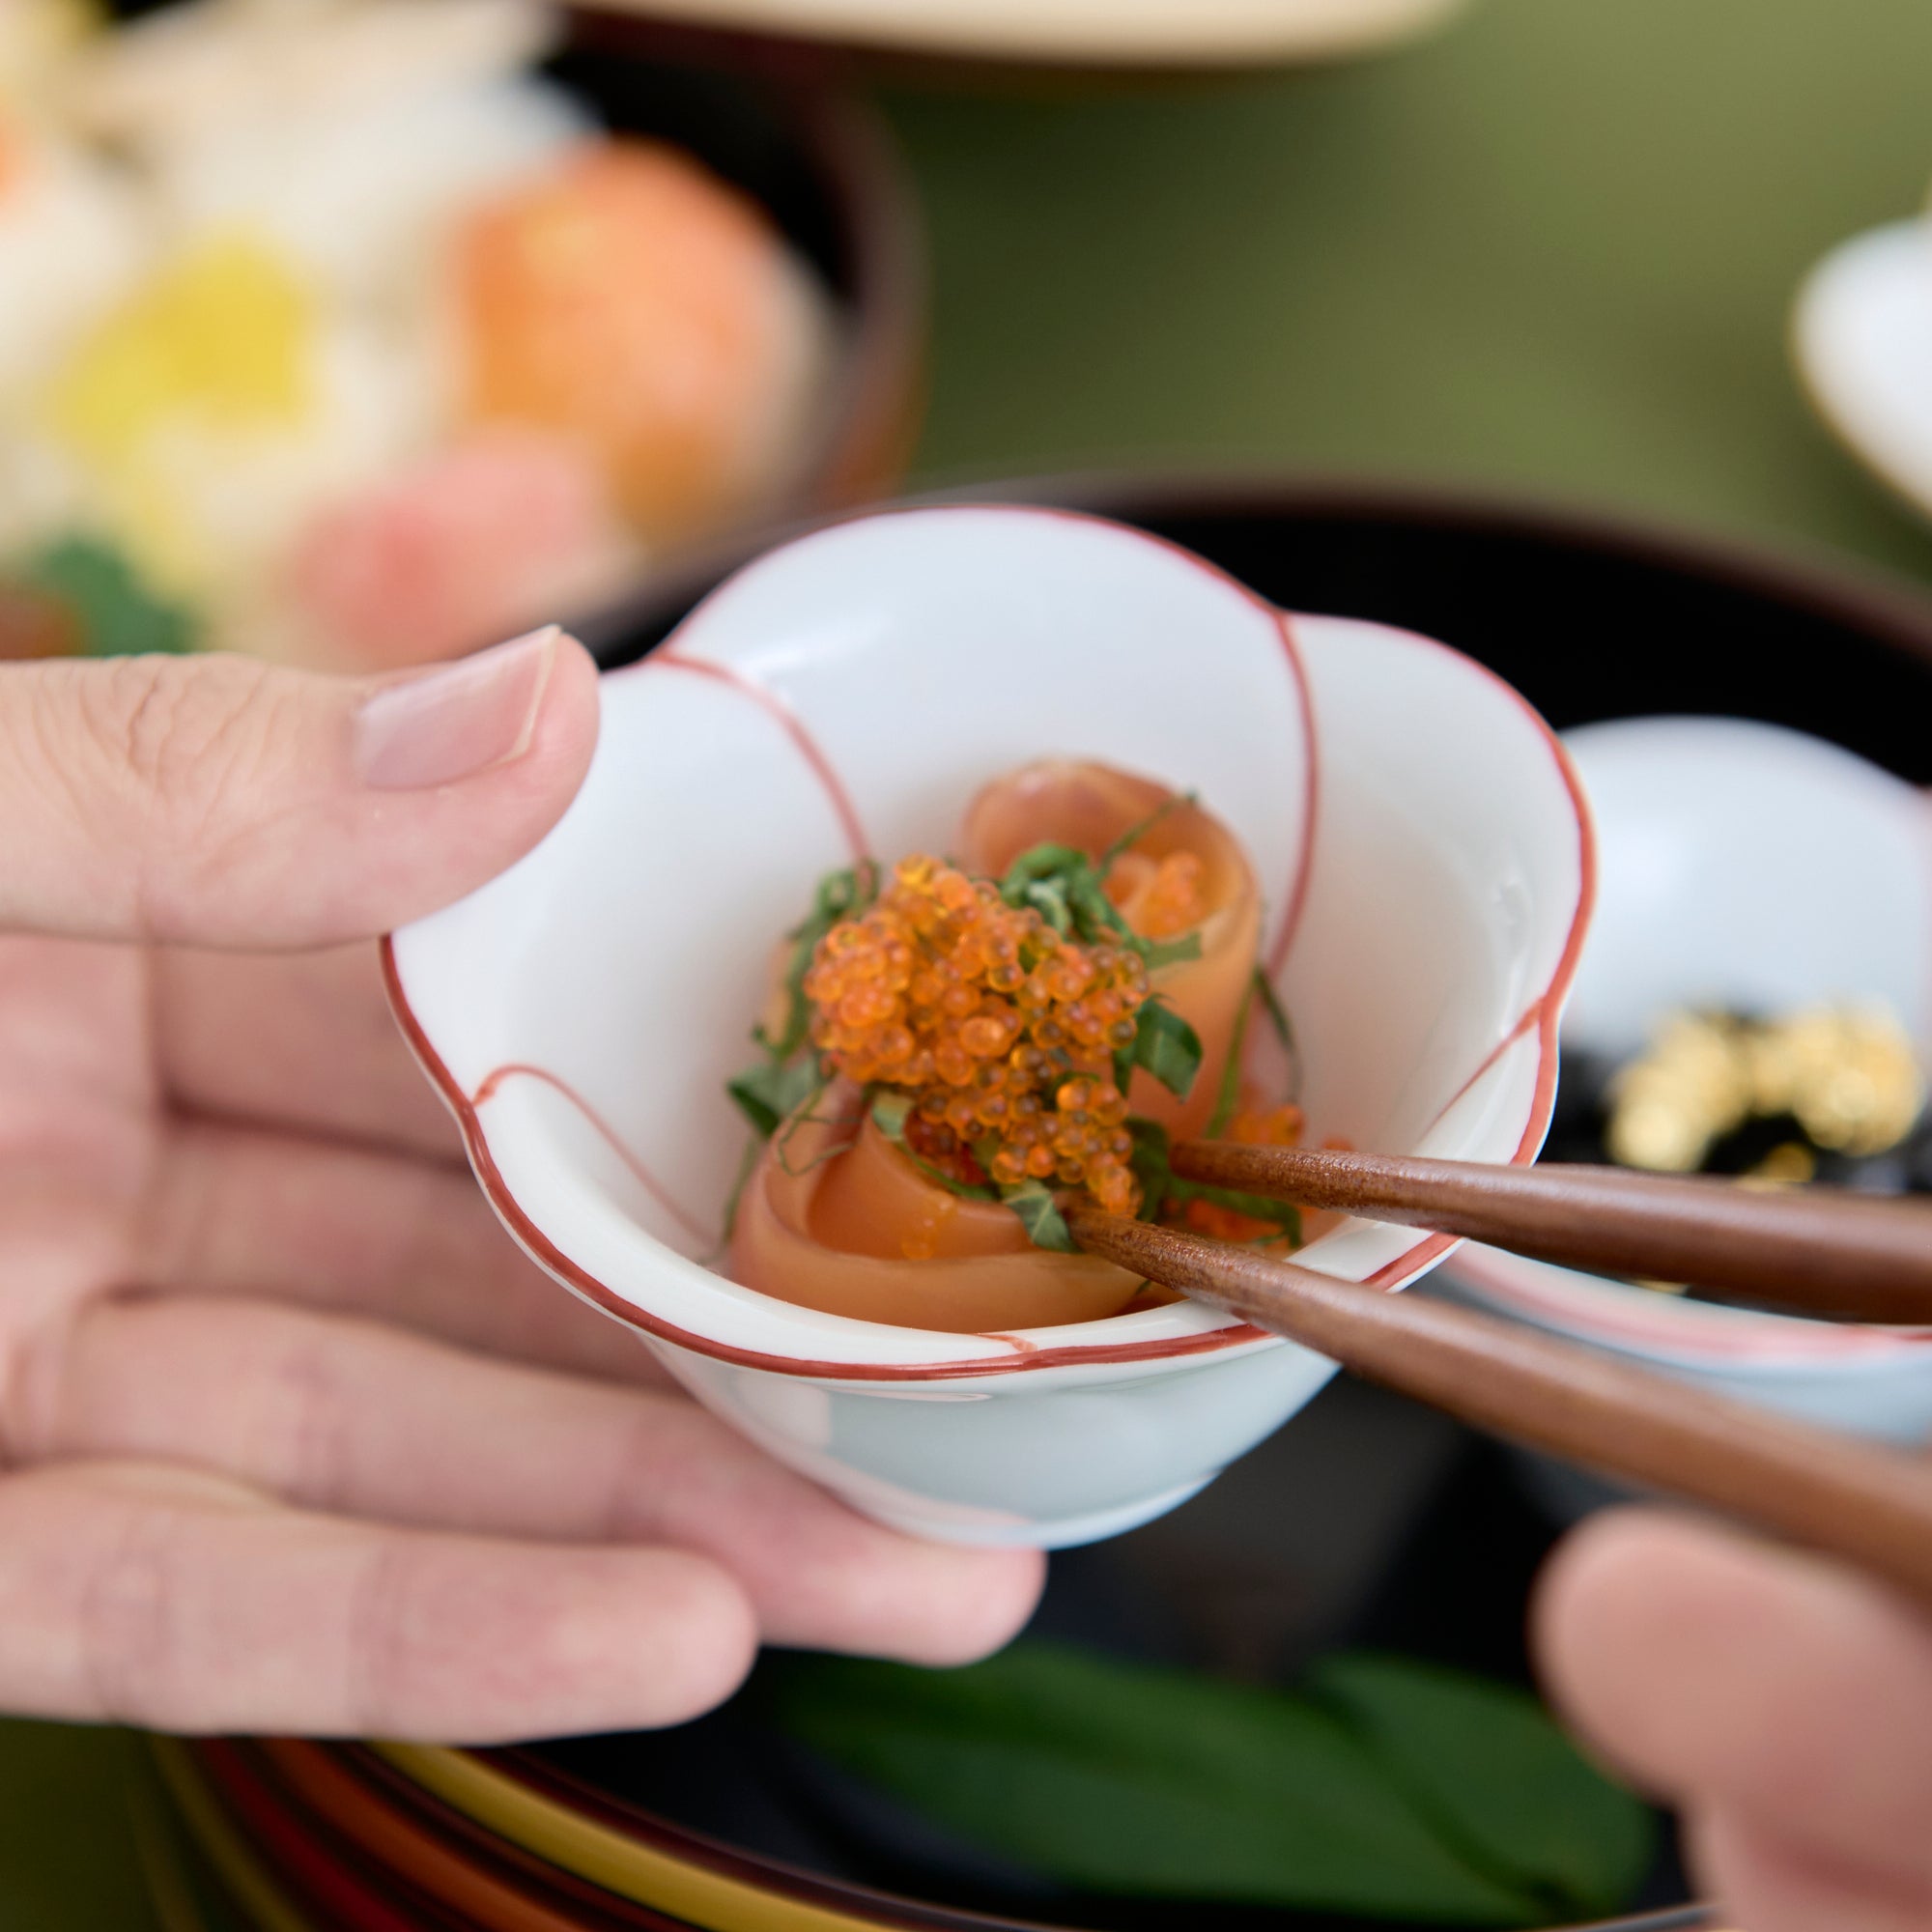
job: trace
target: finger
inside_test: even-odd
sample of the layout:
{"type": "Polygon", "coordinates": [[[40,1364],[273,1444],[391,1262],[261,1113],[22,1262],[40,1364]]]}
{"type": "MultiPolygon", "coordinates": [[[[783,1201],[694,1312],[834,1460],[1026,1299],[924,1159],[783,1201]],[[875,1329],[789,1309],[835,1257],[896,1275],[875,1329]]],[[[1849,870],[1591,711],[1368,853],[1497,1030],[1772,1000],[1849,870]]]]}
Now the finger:
{"type": "Polygon", "coordinates": [[[1748,1927],[1751,1932],[1920,1932],[1932,1922],[1932,1890],[1918,1886],[1902,1889],[1861,1871],[1849,1871],[1787,1842],[1776,1832],[1748,1819],[1723,1813],[1694,1822],[1690,1832],[1694,1862],[1708,1889],[1720,1900],[1726,1922],[1748,1927]]]}
{"type": "Polygon", "coordinates": [[[1875,1885],[1932,1883],[1932,1628],[1894,1598],[1845,1571],[1716,1527],[1653,1512],[1612,1512],[1573,1536],[1545,1576],[1536,1617],[1541,1651],[1553,1690],[1585,1733],[1645,1782],[1676,1800],[1747,1818],[1793,1847],[1866,1872],[1875,1885]]]}
{"type": "Polygon", "coordinates": [[[164,1094],[176,1108],[304,1129],[462,1161],[461,1138],[454,1123],[402,1040],[384,990],[378,948],[365,941],[310,952],[262,954],[165,948],[151,953],[154,1051],[164,1094]]]}
{"type": "Polygon", "coordinates": [[[0,1489],[0,1706],[22,1714],[197,1732],[266,1731],[475,1743],[682,1721],[730,1694],[753,1657],[754,1628],[743,1596],[718,1567],[682,1551],[537,1546],[358,1523],[280,1508],[236,1485],[186,1470],[72,1463],[11,1476],[0,1489]]]}
{"type": "Polygon", "coordinates": [[[664,1383],[668,1379],[636,1332],[584,1304],[528,1261],[504,1231],[467,1170],[254,1129],[186,1122],[170,1130],[155,1162],[136,1236],[134,1278],[144,1288],[202,1294],[262,1296],[367,1316],[495,1354],[623,1380],[664,1383]]]}
{"type": "Polygon", "coordinates": [[[168,1458],[225,1472],[304,1508],[402,1523],[587,1544],[669,1544],[714,1559],[743,1585],[767,1640],[951,1663],[982,1654],[1012,1635],[1032,1608],[1042,1572],[1037,1555],[923,1545],[860,1518],[682,1397],[623,1389],[470,1357],[397,1332],[270,1306],[157,1299],[103,1306],[78,1323],[50,1380],[22,1376],[32,1455],[168,1458]]]}
{"type": "Polygon", "coordinates": [[[8,866],[0,882],[0,927],[221,947],[296,948],[369,936],[445,904],[498,872],[549,830],[582,782],[595,738],[596,674],[587,654],[554,628],[430,672],[383,679],[342,680],[218,656],[13,665],[0,669],[0,821],[10,828],[8,866]]]}

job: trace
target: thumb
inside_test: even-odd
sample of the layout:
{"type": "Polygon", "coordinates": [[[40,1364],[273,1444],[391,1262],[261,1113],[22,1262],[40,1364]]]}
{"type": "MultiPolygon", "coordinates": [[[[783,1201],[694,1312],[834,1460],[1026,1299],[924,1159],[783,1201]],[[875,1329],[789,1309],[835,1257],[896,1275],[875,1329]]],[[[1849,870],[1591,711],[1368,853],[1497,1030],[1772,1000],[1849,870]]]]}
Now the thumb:
{"type": "Polygon", "coordinates": [[[0,669],[0,929],[242,948],[303,947],[371,936],[463,895],[528,850],[560,816],[584,776],[597,734],[597,672],[583,647],[554,627],[426,673],[360,680],[331,678],[226,656],[143,657],[90,664],[60,661],[0,669]]]}

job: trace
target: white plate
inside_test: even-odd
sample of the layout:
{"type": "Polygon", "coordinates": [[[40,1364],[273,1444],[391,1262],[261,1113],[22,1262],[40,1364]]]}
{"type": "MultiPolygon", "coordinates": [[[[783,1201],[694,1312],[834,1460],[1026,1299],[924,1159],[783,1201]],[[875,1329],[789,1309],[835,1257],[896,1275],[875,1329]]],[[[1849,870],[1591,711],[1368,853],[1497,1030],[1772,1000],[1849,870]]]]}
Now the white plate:
{"type": "Polygon", "coordinates": [[[1454,12],[1460,0],[599,0],[604,9],[722,31],[747,32],[973,60],[1104,67],[1241,67],[1337,57],[1366,51],[1420,32],[1454,12]]]}
{"type": "Polygon", "coordinates": [[[1831,253],[1815,268],[1801,291],[1794,317],[1794,349],[1803,380],[1816,407],[1851,451],[1923,513],[1932,517],[1932,223],[1914,218],[1859,235],[1831,253]]]}

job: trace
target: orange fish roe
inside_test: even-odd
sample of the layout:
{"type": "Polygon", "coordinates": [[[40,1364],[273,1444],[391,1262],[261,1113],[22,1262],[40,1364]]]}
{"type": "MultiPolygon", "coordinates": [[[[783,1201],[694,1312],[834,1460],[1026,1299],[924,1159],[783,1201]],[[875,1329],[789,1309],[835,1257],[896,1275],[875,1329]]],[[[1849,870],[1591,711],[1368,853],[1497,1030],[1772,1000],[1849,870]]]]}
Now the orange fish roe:
{"type": "Polygon", "coordinates": [[[912,1096],[905,1142],[913,1153],[957,1180],[1011,1186],[1030,1180],[1084,1189],[1108,1211],[1130,1214],[1139,1207],[1141,1187],[1131,1169],[1126,1099],[1110,1075],[1112,1055],[1132,1044],[1149,989],[1145,963],[1133,950],[1064,939],[1037,911],[1008,906],[995,886],[923,854],[901,861],[875,903],[833,927],[820,942],[803,984],[812,1008],[812,1041],[833,1070],[861,1085],[885,1084],[912,1096]]]}
{"type": "MultiPolygon", "coordinates": [[[[1243,1108],[1236,1113],[1223,1138],[1245,1145],[1288,1147],[1298,1145],[1305,1125],[1301,1110],[1291,1103],[1264,1110],[1243,1108]]],[[[1186,1202],[1179,1217],[1181,1225],[1209,1236],[1236,1241],[1253,1240],[1279,1232],[1273,1226],[1218,1204],[1195,1198],[1186,1202]]]]}
{"type": "Polygon", "coordinates": [[[1203,894],[1201,858],[1192,851],[1176,851],[1157,860],[1130,850],[1117,856],[1104,880],[1104,891],[1140,936],[1156,941],[1176,938],[1202,925],[1208,910],[1203,894]]]}

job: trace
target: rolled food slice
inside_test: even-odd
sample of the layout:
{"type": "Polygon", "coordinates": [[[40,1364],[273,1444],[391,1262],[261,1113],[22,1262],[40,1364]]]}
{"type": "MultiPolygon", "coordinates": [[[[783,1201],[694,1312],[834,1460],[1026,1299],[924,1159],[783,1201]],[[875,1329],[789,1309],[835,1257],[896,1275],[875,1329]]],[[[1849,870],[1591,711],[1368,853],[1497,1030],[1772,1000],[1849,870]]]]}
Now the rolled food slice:
{"type": "Polygon", "coordinates": [[[798,935],[795,967],[762,1035],[786,1077],[803,1070],[819,1088],[772,1136],[734,1219],[729,1269],[744,1285],[823,1311],[911,1327],[985,1333],[1095,1321],[1155,1295],[1130,1274],[1054,1241],[1055,1201],[1077,1193],[1120,1213],[1141,1206],[1129,1110],[1183,1134],[1199,1131],[1213,1114],[1249,990],[1261,911],[1252,872],[1231,835],[1207,813],[1155,783],[1100,766],[1061,761],[1029,766],[982,791],[963,826],[964,868],[915,854],[883,880],[842,874],[835,912],[798,935]],[[1143,1071],[1124,1095],[1115,1084],[1115,1054],[1130,1049],[1155,991],[1200,1035],[1204,1058],[1184,1099],[1143,1071]],[[1152,975],[1121,926],[1157,948],[1152,975]],[[1071,933],[1065,900],[1053,912],[1055,891],[1080,901],[1071,933]],[[791,1058],[810,1031],[810,1055],[791,1058]]]}
{"type": "Polygon", "coordinates": [[[965,1199],[922,1173],[860,1111],[858,1090],[840,1082],[773,1139],[743,1197],[733,1227],[728,1271],[745,1286],[820,1311],[901,1326],[962,1333],[988,1333],[1097,1320],[1120,1312],[1143,1286],[1132,1274],[1089,1256],[1055,1252],[1034,1245],[1016,1215],[999,1202],[965,1199]]]}
{"type": "Polygon", "coordinates": [[[1131,1113],[1157,1122],[1177,1138],[1202,1134],[1214,1113],[1221,1082],[1250,994],[1260,937],[1261,896],[1252,867],[1234,835],[1209,813],[1156,782],[1093,761],[1044,760],[1022,767],[986,786],[970,805],[963,827],[962,859],[968,869],[999,877],[1027,848],[1048,841],[1068,845],[1097,861],[1138,827],[1146,827],[1108,867],[1103,886],[1129,926],[1142,938],[1171,942],[1198,932],[1200,956],[1158,967],[1150,976],[1151,988],[1194,1028],[1203,1048],[1202,1067],[1186,1096],[1176,1096],[1145,1070],[1137,1072],[1127,1093],[1131,1113]]]}

